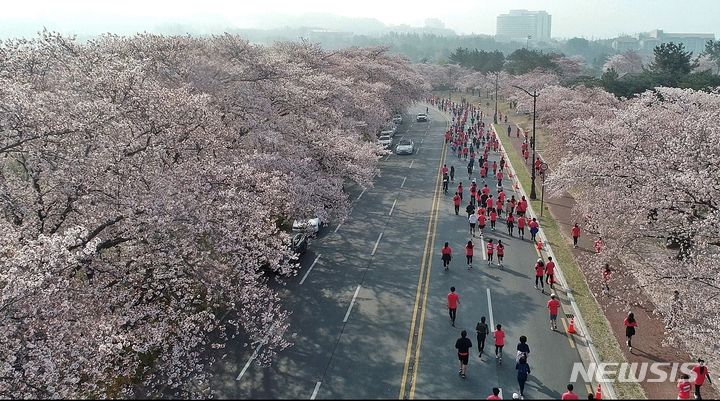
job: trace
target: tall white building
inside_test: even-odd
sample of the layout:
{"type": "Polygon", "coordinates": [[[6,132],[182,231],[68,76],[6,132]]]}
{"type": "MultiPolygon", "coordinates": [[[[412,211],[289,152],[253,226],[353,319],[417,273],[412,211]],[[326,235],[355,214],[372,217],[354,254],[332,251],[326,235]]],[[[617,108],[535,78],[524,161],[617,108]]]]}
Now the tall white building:
{"type": "Polygon", "coordinates": [[[507,14],[502,14],[497,17],[496,40],[501,41],[516,41],[525,42],[530,35],[532,41],[549,41],[551,37],[551,15],[544,11],[512,10],[507,14]]]}

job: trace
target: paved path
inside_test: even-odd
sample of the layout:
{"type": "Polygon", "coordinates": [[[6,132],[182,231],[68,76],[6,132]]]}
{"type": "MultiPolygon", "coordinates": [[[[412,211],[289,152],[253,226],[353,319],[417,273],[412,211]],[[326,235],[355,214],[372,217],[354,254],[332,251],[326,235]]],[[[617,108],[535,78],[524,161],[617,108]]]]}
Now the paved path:
{"type": "MultiPolygon", "coordinates": [[[[528,336],[531,348],[530,365],[533,370],[526,389],[527,398],[558,398],[567,383],[573,363],[580,360],[574,342],[561,330],[556,333],[550,331],[545,306],[548,297],[533,288],[532,267],[537,255],[531,244],[505,235],[504,219],[498,222],[498,232],[485,234],[506,243],[506,269],[483,266],[481,238],[476,238],[476,267],[470,272],[464,266],[464,244],[470,239],[465,214],[455,217],[450,196],[440,194],[437,179],[443,159],[443,133],[447,124],[446,115],[430,106],[430,122],[414,123],[414,114],[424,110],[424,105],[412,107],[396,137],[412,138],[419,149],[413,156],[392,155],[381,162],[381,176],[369,190],[350,189],[354,205],[348,221],[325,228],[304,257],[299,274],[279,290],[286,306],[293,311],[291,318],[294,346],[281,353],[269,368],[247,363],[254,352],[238,340],[228,344],[227,355],[215,368],[216,376],[210,384],[220,398],[396,398],[400,395],[416,398],[475,398],[487,396],[493,386],[503,387],[507,397],[517,389],[514,367],[515,346],[520,335],[528,336]],[[473,352],[466,381],[458,376],[455,343],[461,329],[466,328],[475,343],[474,326],[482,315],[490,317],[488,293],[492,303],[493,324],[502,323],[508,332],[503,366],[485,358],[483,362],[473,352]],[[455,329],[449,325],[444,297],[453,284],[462,298],[455,329]],[[455,253],[450,273],[442,272],[439,249],[446,240],[452,243],[455,253]]],[[[454,158],[458,177],[467,183],[466,164],[454,158]]],[[[494,350],[489,338],[485,353],[494,350]]],[[[582,396],[586,386],[576,385],[582,396]]]]}

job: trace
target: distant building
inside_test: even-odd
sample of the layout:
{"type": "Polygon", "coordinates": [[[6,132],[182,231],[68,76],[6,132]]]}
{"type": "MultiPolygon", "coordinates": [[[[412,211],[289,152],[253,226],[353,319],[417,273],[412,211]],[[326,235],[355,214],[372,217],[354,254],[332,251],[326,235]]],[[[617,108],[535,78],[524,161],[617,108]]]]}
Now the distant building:
{"type": "Polygon", "coordinates": [[[630,50],[636,50],[645,53],[652,53],[655,47],[663,43],[667,43],[671,42],[684,45],[686,51],[692,51],[695,56],[704,51],[706,42],[715,39],[715,34],[689,33],[666,33],[662,30],[656,29],[652,31],[638,34],[637,38],[627,36],[619,37],[613,40],[612,45],[613,49],[619,52],[624,52],[630,50]]]}
{"type": "Polygon", "coordinates": [[[551,37],[551,15],[544,11],[512,10],[507,14],[502,14],[497,17],[496,40],[501,41],[526,41],[530,35],[530,40],[537,41],[549,41],[551,37]]]}

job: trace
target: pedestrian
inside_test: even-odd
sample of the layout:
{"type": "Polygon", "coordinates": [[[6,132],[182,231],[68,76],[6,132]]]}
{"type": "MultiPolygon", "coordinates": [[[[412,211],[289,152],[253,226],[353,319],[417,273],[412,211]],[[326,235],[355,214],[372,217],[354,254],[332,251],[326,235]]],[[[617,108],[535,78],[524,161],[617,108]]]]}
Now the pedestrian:
{"type": "Polygon", "coordinates": [[[609,293],[609,280],[611,276],[612,272],[609,263],[605,263],[602,274],[603,278],[604,287],[603,292],[606,295],[610,294],[609,293]]]}
{"type": "Polygon", "coordinates": [[[505,214],[509,216],[513,214],[514,210],[514,206],[513,199],[511,199],[511,200],[505,203],[505,214]]]}
{"type": "MultiPolygon", "coordinates": [[[[466,254],[467,264],[468,270],[472,268],[472,264],[474,247],[472,240],[469,240],[465,248],[466,248],[466,254]]],[[[475,225],[471,224],[471,228],[473,236],[474,236],[474,226],[475,225]]],[[[477,215],[473,215],[477,220],[477,215]]]]}
{"type": "Polygon", "coordinates": [[[529,151],[527,149],[523,151],[523,156],[525,160],[525,163],[528,164],[529,155],[529,151]]]}
{"type": "Polygon", "coordinates": [[[576,222],[571,230],[571,236],[572,234],[574,248],[577,248],[578,240],[580,235],[580,231],[581,231],[579,226],[576,222]]]}
{"type": "Polygon", "coordinates": [[[493,161],[492,168],[494,177],[495,175],[496,177],[497,167],[497,162],[495,161],[493,161]]]}
{"type": "Polygon", "coordinates": [[[474,162],[472,160],[468,163],[467,167],[468,175],[468,180],[470,180],[472,176],[474,162]]]}
{"type": "Polygon", "coordinates": [[[540,284],[542,288],[542,292],[544,293],[544,284],[543,280],[544,274],[544,263],[542,259],[538,259],[534,267],[536,273],[535,276],[535,288],[538,289],[538,283],[540,284]]]}
{"type": "Polygon", "coordinates": [[[482,358],[482,354],[484,351],[486,337],[489,332],[489,328],[486,322],[486,317],[482,316],[480,321],[476,325],[477,340],[478,342],[479,357],[482,358]]]}
{"type": "Polygon", "coordinates": [[[500,392],[500,389],[497,387],[493,387],[492,392],[492,394],[487,397],[486,400],[501,400],[503,399],[499,396],[500,392]]]}
{"type": "Polygon", "coordinates": [[[442,181],[442,186],[444,194],[447,194],[448,192],[449,177],[446,173],[445,175],[444,173],[442,181]]]}
{"type": "Polygon", "coordinates": [[[484,229],[486,225],[486,217],[484,213],[484,209],[478,209],[478,214],[477,212],[478,220],[478,226],[481,236],[483,233],[484,229]]]}
{"type": "Polygon", "coordinates": [[[574,388],[573,384],[569,384],[566,386],[567,390],[567,391],[561,395],[561,400],[578,400],[579,398],[577,394],[573,392],[574,388]]]}
{"type": "Polygon", "coordinates": [[[526,219],[524,216],[520,215],[517,219],[518,227],[518,232],[521,239],[524,240],[524,235],[526,223],[526,219]]]}
{"type": "Polygon", "coordinates": [[[449,264],[451,260],[452,256],[452,250],[447,241],[444,246],[441,250],[443,265],[446,271],[449,269],[449,264]]]}
{"type": "Polygon", "coordinates": [[[470,203],[475,204],[477,191],[478,190],[476,181],[473,177],[472,182],[469,190],[470,194],[470,203]]]}
{"type": "Polygon", "coordinates": [[[495,210],[495,208],[491,208],[489,217],[490,217],[491,230],[494,231],[495,231],[495,227],[497,218],[497,213],[495,210]]]}
{"type": "Polygon", "coordinates": [[[498,187],[502,187],[502,183],[504,176],[504,175],[501,169],[496,175],[497,180],[497,185],[498,187]]]}
{"type": "Polygon", "coordinates": [[[519,342],[516,348],[517,352],[516,357],[516,362],[518,362],[521,358],[525,358],[526,360],[529,358],[530,348],[528,344],[527,343],[527,337],[523,335],[522,334],[519,338],[519,342]]]}
{"type": "Polygon", "coordinates": [[[499,217],[500,217],[504,206],[502,197],[499,195],[504,193],[502,192],[500,192],[498,196],[498,198],[495,203],[495,209],[498,216],[499,217]]]}
{"type": "Polygon", "coordinates": [[[458,306],[460,302],[459,300],[459,296],[456,292],[454,285],[450,289],[450,293],[448,293],[447,298],[447,304],[451,323],[454,328],[455,325],[456,315],[458,306]]]}
{"type": "Polygon", "coordinates": [[[556,294],[552,293],[550,299],[547,303],[547,308],[549,311],[551,327],[552,332],[557,330],[557,317],[559,309],[561,305],[560,301],[557,298],[556,294]]]}
{"type": "Polygon", "coordinates": [[[598,254],[602,251],[604,247],[604,243],[603,242],[602,237],[598,237],[598,238],[594,243],[594,248],[596,252],[596,254],[598,254]]]}
{"type": "Polygon", "coordinates": [[[677,384],[677,388],[678,392],[677,399],[680,400],[685,400],[690,399],[691,389],[692,391],[692,385],[689,380],[689,375],[685,374],[682,374],[680,379],[677,384]]]}
{"type": "Polygon", "coordinates": [[[633,352],[632,345],[632,338],[636,333],[636,328],[638,325],[632,312],[629,312],[627,316],[624,320],[624,325],[626,329],[627,345],[631,354],[633,352]]]}
{"type": "Polygon", "coordinates": [[[462,182],[459,182],[459,184],[457,188],[457,193],[459,194],[461,201],[463,198],[463,189],[462,182]]]}
{"type": "Polygon", "coordinates": [[[509,213],[506,219],[506,223],[508,231],[508,235],[513,236],[514,226],[515,219],[512,213],[509,213]]]}
{"type": "Polygon", "coordinates": [[[489,194],[486,200],[485,206],[487,211],[489,217],[490,212],[494,205],[494,201],[491,194],[489,194]]]}
{"type": "Polygon", "coordinates": [[[487,250],[488,264],[489,266],[492,264],[494,251],[494,247],[493,240],[491,239],[489,239],[487,245],[487,250]]]}
{"type": "Polygon", "coordinates": [[[507,132],[509,138],[511,135],[512,129],[511,125],[508,125],[507,132]]]}
{"type": "Polygon", "coordinates": [[[712,385],[711,377],[703,359],[700,358],[697,360],[698,364],[692,368],[692,371],[695,375],[694,386],[695,384],[695,399],[699,400],[703,399],[702,398],[700,390],[706,379],[712,385]]]}
{"type": "Polygon", "coordinates": [[[549,284],[550,289],[554,289],[554,272],[555,264],[552,258],[552,256],[548,256],[548,260],[545,265],[545,273],[546,275],[545,280],[547,284],[549,284]]]}
{"type": "Polygon", "coordinates": [[[448,173],[448,168],[446,164],[445,163],[441,169],[441,175],[444,175],[448,173]]]}
{"type": "Polygon", "coordinates": [[[523,357],[519,358],[518,362],[516,364],[517,375],[517,379],[520,391],[519,397],[524,398],[524,390],[526,382],[530,373],[530,368],[527,362],[527,358],[523,356],[523,357]]]}
{"type": "Polygon", "coordinates": [[[453,198],[453,201],[456,215],[459,215],[459,210],[462,199],[460,195],[456,192],[453,198]]]}
{"type": "Polygon", "coordinates": [[[466,211],[468,219],[472,214],[476,213],[475,212],[475,205],[474,207],[473,203],[469,203],[466,207],[466,211]]]}
{"type": "Polygon", "coordinates": [[[525,216],[528,203],[524,196],[522,196],[520,200],[517,203],[516,210],[517,208],[517,214],[520,215],[525,216]]]}
{"type": "Polygon", "coordinates": [[[504,246],[501,240],[499,240],[497,246],[496,246],[498,261],[499,267],[503,267],[504,250],[504,246]]]}
{"type": "Polygon", "coordinates": [[[451,165],[450,170],[450,182],[454,184],[455,169],[453,165],[451,165]]]}
{"type": "Polygon", "coordinates": [[[528,224],[529,229],[530,227],[531,241],[535,242],[536,240],[536,236],[539,230],[539,224],[536,219],[537,218],[532,218],[532,219],[528,224]]]}
{"type": "Polygon", "coordinates": [[[495,355],[498,362],[502,362],[502,352],[504,345],[505,332],[502,329],[501,324],[497,324],[496,329],[493,334],[495,342],[495,355]]]}
{"type": "Polygon", "coordinates": [[[461,337],[456,340],[455,348],[457,349],[458,357],[460,363],[459,374],[464,380],[466,377],[466,371],[469,360],[469,351],[472,347],[471,339],[467,338],[467,334],[466,330],[461,330],[461,337]]]}
{"type": "Polygon", "coordinates": [[[471,236],[475,237],[475,228],[478,221],[478,215],[474,213],[468,217],[468,220],[470,228],[470,232],[471,236]]]}

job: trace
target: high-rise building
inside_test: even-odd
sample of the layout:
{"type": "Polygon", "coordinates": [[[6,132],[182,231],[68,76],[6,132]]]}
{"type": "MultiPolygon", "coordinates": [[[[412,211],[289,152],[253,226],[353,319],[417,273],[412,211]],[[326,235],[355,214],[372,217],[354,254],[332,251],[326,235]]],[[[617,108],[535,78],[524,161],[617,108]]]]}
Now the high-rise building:
{"type": "Polygon", "coordinates": [[[544,11],[512,10],[507,14],[502,14],[497,17],[496,40],[501,41],[526,41],[529,36],[531,41],[548,41],[551,37],[551,15],[544,11]]]}

